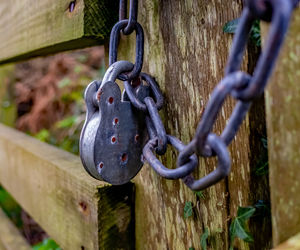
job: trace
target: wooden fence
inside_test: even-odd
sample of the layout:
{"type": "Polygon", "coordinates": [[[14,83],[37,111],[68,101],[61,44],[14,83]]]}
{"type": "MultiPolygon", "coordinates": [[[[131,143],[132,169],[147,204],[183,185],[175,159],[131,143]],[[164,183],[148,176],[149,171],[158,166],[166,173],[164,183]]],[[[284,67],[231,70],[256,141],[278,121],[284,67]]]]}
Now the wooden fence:
{"type": "MultiPolygon", "coordinates": [[[[5,126],[0,125],[0,182],[20,204],[63,249],[201,249],[200,239],[206,228],[209,232],[208,245],[210,249],[228,249],[230,244],[229,229],[231,219],[235,217],[239,206],[253,205],[259,200],[270,201],[269,184],[271,192],[272,215],[250,220],[250,230],[254,237],[254,242],[249,244],[237,239],[234,243],[238,249],[270,249],[272,244],[271,221],[272,216],[273,246],[277,245],[300,231],[300,215],[299,210],[300,174],[297,170],[299,163],[299,122],[297,117],[299,98],[299,65],[300,51],[299,44],[299,10],[295,14],[290,33],[266,96],[270,182],[267,174],[258,177],[255,173],[264,153],[264,145],[260,140],[266,136],[264,99],[257,100],[230,148],[232,171],[229,178],[203,192],[204,198],[200,198],[178,181],[170,181],[161,178],[146,164],[132,183],[118,187],[94,180],[85,173],[78,157],[55,148],[5,126]],[[184,219],[184,209],[186,202],[192,202],[193,216],[184,219]]],[[[186,143],[191,139],[212,90],[222,77],[233,35],[224,33],[222,29],[225,23],[239,16],[242,9],[242,1],[220,1],[140,0],[139,5],[139,20],[145,31],[145,61],[143,70],[155,76],[165,96],[165,107],[161,112],[168,133],[175,135],[186,143]]],[[[66,0],[48,1],[21,0],[16,2],[0,0],[0,81],[4,80],[17,61],[67,50],[106,43],[110,29],[118,17],[118,1],[79,0],[75,1],[66,0]]],[[[4,215],[0,212],[0,249],[28,249],[29,247],[4,215]]],[[[134,61],[135,45],[134,36],[121,38],[119,58],[134,61]]],[[[259,50],[250,45],[242,67],[251,73],[259,50]]],[[[233,101],[227,101],[216,126],[216,133],[221,131],[234,106],[233,101]]],[[[201,160],[196,176],[201,176],[214,168],[215,160],[201,160]]],[[[175,152],[170,151],[160,159],[169,167],[176,167],[175,152]]],[[[295,237],[286,243],[292,249],[297,249],[295,237]]],[[[1,110],[0,115],[1,120],[6,115],[1,110]]],[[[10,118],[6,116],[5,120],[9,123],[10,118]]],[[[264,25],[263,34],[268,29],[264,25]]],[[[0,89],[0,97],[5,94],[0,89]]]]}

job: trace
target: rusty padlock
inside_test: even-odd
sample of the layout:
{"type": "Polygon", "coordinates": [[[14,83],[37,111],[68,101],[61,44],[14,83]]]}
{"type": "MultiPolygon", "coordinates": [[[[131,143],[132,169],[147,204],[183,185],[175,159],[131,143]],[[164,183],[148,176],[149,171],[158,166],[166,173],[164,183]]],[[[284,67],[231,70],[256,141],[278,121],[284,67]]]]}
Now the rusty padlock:
{"type": "MultiPolygon", "coordinates": [[[[133,70],[134,65],[127,61],[118,61],[110,66],[106,72],[102,81],[94,81],[87,86],[85,93],[85,99],[87,110],[86,119],[80,137],[80,155],[83,165],[88,173],[96,179],[103,180],[114,185],[120,185],[129,182],[139,171],[143,164],[141,158],[143,148],[147,134],[144,128],[145,113],[135,109],[128,99],[126,93],[121,96],[121,90],[115,81],[119,74],[133,70]]],[[[149,87],[141,84],[136,89],[137,98],[143,100],[149,93],[149,87]]]]}

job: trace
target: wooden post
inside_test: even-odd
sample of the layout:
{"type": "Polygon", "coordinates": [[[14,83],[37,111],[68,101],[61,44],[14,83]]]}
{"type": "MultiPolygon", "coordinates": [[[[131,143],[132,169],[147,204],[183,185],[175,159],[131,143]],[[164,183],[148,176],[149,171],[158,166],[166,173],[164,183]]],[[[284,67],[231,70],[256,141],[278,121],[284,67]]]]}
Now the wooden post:
{"type": "MultiPolygon", "coordinates": [[[[286,240],[300,231],[300,173],[299,169],[300,159],[300,115],[299,111],[300,99],[300,87],[299,83],[300,71],[300,10],[298,9],[294,14],[288,35],[272,78],[268,86],[268,90],[266,96],[266,102],[268,137],[270,180],[272,210],[273,244],[276,245],[286,240]]],[[[264,33],[267,34],[266,28],[264,33]]]]}
{"type": "MultiPolygon", "coordinates": [[[[167,132],[178,137],[185,143],[189,142],[194,135],[195,131],[211,92],[224,75],[224,70],[232,41],[232,35],[223,33],[222,29],[225,23],[240,16],[242,8],[242,1],[210,1],[178,0],[150,1],[140,0],[139,5],[139,21],[145,29],[145,55],[143,71],[148,72],[155,77],[165,96],[165,106],[161,112],[167,132]]],[[[146,164],[134,180],[136,185],[136,205],[135,209],[136,227],[136,249],[187,249],[191,247],[201,250],[200,239],[206,227],[209,232],[208,246],[212,249],[229,249],[229,229],[230,219],[236,215],[238,206],[246,206],[253,205],[259,200],[268,200],[268,181],[267,176],[257,177],[254,173],[263,147],[261,139],[264,128],[264,115],[263,106],[257,107],[257,102],[248,119],[243,124],[234,142],[230,147],[230,152],[232,160],[232,171],[229,178],[204,191],[205,199],[200,199],[179,180],[175,181],[167,180],[160,177],[146,164]],[[184,207],[187,201],[192,201],[194,216],[185,219],[183,215],[184,207]]],[[[248,249],[257,246],[261,249],[270,247],[270,220],[266,219],[253,220],[253,226],[251,231],[254,236],[254,245],[249,245],[241,241],[236,242],[236,246],[240,249],[248,249]]],[[[134,34],[129,39],[125,36],[120,43],[119,59],[125,59],[134,62],[135,52],[134,34]]],[[[215,128],[217,134],[224,128],[226,120],[232,112],[234,102],[228,101],[224,107],[215,128]]],[[[213,170],[217,161],[200,159],[200,164],[195,174],[197,178],[213,170]]],[[[168,153],[161,158],[166,167],[172,168],[176,166],[176,152],[169,149],[168,153]]],[[[243,68],[247,71],[247,65],[250,61],[247,56],[243,68]]]]}

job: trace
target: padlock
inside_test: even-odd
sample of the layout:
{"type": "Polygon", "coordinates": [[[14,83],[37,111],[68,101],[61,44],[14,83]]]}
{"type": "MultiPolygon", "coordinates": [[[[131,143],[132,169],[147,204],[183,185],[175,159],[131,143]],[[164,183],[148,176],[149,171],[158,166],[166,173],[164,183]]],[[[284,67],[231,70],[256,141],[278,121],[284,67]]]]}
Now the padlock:
{"type": "MultiPolygon", "coordinates": [[[[126,61],[118,61],[109,67],[104,76],[102,82],[96,81],[89,84],[85,92],[85,99],[87,110],[86,119],[80,137],[80,155],[83,165],[88,173],[96,179],[103,180],[114,185],[120,185],[129,182],[139,171],[143,164],[141,157],[143,147],[145,143],[147,135],[144,122],[145,118],[145,114],[133,107],[125,93],[121,98],[121,91],[119,87],[115,82],[119,74],[133,70],[134,65],[126,61]]],[[[141,84],[136,89],[136,96],[142,101],[149,93],[149,87],[141,84]]]]}

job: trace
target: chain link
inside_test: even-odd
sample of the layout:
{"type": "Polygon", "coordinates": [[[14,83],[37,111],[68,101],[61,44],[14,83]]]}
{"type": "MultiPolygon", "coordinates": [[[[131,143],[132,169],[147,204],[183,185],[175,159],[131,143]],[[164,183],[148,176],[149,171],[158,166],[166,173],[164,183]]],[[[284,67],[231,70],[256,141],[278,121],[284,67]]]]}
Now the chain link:
{"type": "MultiPolygon", "coordinates": [[[[132,71],[127,73],[128,74],[122,74],[118,76],[118,79],[125,81],[131,80],[139,76],[140,73],[143,65],[144,45],[144,33],[142,28],[140,24],[139,23],[135,23],[134,29],[136,32],[136,61],[134,65],[134,67],[132,71]]],[[[127,20],[122,20],[117,23],[116,23],[112,29],[110,37],[109,54],[109,65],[111,65],[117,61],[117,54],[120,37],[120,31],[128,25],[129,21],[127,20]]]]}
{"type": "Polygon", "coordinates": [[[215,88],[213,92],[197,128],[195,136],[189,144],[185,145],[178,139],[167,134],[158,112],[163,107],[163,97],[155,80],[149,75],[141,72],[143,63],[144,43],[144,36],[142,27],[137,21],[138,0],[130,0],[129,19],[126,19],[127,13],[127,0],[120,0],[119,22],[112,29],[110,40],[109,63],[110,65],[117,61],[117,49],[121,30],[126,36],[136,30],[136,61],[132,71],[117,77],[124,81],[125,92],[133,107],[146,113],[146,122],[149,139],[143,150],[143,156],[152,168],[160,175],[168,179],[181,179],[191,190],[201,190],[217,183],[229,174],[231,163],[227,147],[234,138],[250,107],[253,100],[262,94],[273,69],[288,28],[293,9],[299,4],[299,0],[245,0],[245,6],[233,42],[225,72],[225,76],[215,88]],[[260,56],[255,70],[252,76],[240,70],[241,64],[251,28],[257,18],[271,23],[270,31],[263,50],[260,56]],[[223,106],[225,99],[230,96],[237,99],[237,103],[221,136],[214,134],[212,130],[218,115],[223,106]],[[206,157],[217,157],[218,163],[215,170],[198,180],[194,179],[192,173],[198,164],[197,156],[206,157]],[[176,169],[167,169],[155,155],[154,151],[160,155],[166,154],[167,144],[175,148],[179,153],[176,169]],[[150,88],[150,95],[142,100],[137,99],[135,88],[144,81],[150,88]]]}
{"type": "MultiPolygon", "coordinates": [[[[149,75],[145,73],[141,73],[140,75],[141,79],[142,80],[146,81],[149,85],[151,89],[152,95],[154,96],[155,102],[155,106],[157,110],[160,110],[162,108],[164,100],[159,88],[155,80],[149,75]]],[[[133,91],[133,87],[131,85],[127,80],[125,83],[124,81],[124,86],[127,94],[133,106],[139,110],[146,112],[147,110],[146,104],[141,102],[135,95],[133,91]]]]}
{"type": "MultiPolygon", "coordinates": [[[[136,0],[130,0],[130,6],[129,13],[129,17],[127,26],[123,29],[123,34],[125,35],[129,35],[134,31],[136,23],[137,23],[138,9],[138,1],[136,0]]],[[[120,4],[119,21],[126,19],[127,5],[127,0],[120,0],[120,4]]]]}

